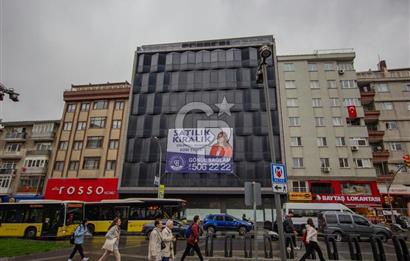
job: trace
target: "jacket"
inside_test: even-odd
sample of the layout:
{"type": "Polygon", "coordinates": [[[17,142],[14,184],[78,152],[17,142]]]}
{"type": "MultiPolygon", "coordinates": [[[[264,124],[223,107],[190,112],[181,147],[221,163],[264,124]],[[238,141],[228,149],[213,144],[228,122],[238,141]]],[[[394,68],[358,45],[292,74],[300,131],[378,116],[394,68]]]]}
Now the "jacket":
{"type": "Polygon", "coordinates": [[[81,224],[75,229],[74,234],[74,244],[83,244],[84,242],[84,237],[86,233],[88,233],[87,227],[81,224]]]}
{"type": "Polygon", "coordinates": [[[291,219],[285,219],[285,221],[283,223],[285,233],[293,233],[295,231],[293,223],[291,219]]]}
{"type": "Polygon", "coordinates": [[[307,231],[306,238],[306,243],[308,243],[312,241],[313,242],[318,242],[317,238],[317,234],[318,234],[316,229],[313,227],[307,224],[306,227],[306,233],[307,231]]]}
{"type": "Polygon", "coordinates": [[[116,225],[114,225],[114,226],[110,228],[108,232],[106,233],[105,237],[109,239],[117,238],[117,239],[114,244],[114,250],[118,250],[119,240],[120,235],[120,231],[116,225]]]}
{"type": "Polygon", "coordinates": [[[199,240],[199,225],[195,223],[191,226],[192,232],[188,239],[187,238],[187,243],[190,245],[195,245],[199,240]]]}
{"type": "Polygon", "coordinates": [[[161,243],[162,239],[161,232],[158,228],[154,228],[150,234],[149,240],[148,255],[148,260],[155,261],[159,261],[162,259],[161,250],[161,243]]]}
{"type": "Polygon", "coordinates": [[[174,237],[172,231],[167,227],[163,229],[162,234],[162,241],[165,243],[166,247],[166,248],[162,250],[162,257],[169,257],[173,259],[174,257],[174,252],[173,247],[174,247],[173,243],[173,239],[174,237]]]}

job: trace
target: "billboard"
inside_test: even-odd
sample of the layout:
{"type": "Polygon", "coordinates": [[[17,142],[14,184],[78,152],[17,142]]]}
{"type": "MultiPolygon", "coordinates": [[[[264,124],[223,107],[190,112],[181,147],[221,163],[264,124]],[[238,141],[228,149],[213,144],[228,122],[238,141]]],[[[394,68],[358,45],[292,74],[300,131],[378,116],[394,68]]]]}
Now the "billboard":
{"type": "Polygon", "coordinates": [[[232,128],[184,128],[182,129],[169,129],[168,133],[166,163],[166,172],[171,173],[233,173],[233,132],[232,128]]]}

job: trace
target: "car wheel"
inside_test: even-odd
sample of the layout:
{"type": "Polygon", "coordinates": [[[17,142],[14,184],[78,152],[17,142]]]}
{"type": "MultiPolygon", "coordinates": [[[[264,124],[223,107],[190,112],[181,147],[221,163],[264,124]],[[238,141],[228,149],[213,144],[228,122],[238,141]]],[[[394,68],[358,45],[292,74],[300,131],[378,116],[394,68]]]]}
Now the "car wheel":
{"type": "Polygon", "coordinates": [[[207,233],[211,234],[215,233],[215,228],[212,226],[211,226],[207,228],[207,233]]]}
{"type": "Polygon", "coordinates": [[[34,239],[36,238],[37,230],[37,229],[33,227],[28,227],[30,228],[27,228],[24,234],[24,237],[28,239],[34,239]]]}
{"type": "Polygon", "coordinates": [[[341,242],[343,238],[343,236],[341,232],[339,232],[337,231],[332,234],[335,236],[335,240],[338,242],[341,242]]]}
{"type": "Polygon", "coordinates": [[[242,226],[240,227],[239,228],[239,234],[242,235],[246,234],[247,230],[246,227],[242,226]]]}
{"type": "Polygon", "coordinates": [[[386,243],[388,240],[388,235],[386,233],[380,232],[381,233],[377,233],[376,236],[380,238],[382,242],[386,243]]]}
{"type": "Polygon", "coordinates": [[[95,226],[92,224],[88,224],[87,227],[88,232],[92,235],[94,235],[95,231],[95,226]]]}

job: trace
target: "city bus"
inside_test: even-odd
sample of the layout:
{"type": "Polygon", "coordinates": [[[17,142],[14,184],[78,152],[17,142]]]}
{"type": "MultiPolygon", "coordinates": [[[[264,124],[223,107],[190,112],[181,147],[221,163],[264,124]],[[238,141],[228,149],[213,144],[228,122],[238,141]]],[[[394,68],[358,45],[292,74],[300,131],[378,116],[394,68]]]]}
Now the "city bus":
{"type": "Polygon", "coordinates": [[[16,203],[0,203],[0,237],[11,237],[40,238],[58,238],[70,236],[81,222],[83,218],[84,208],[84,203],[80,201],[41,200],[23,200],[16,203]]]}
{"type": "Polygon", "coordinates": [[[115,217],[120,217],[122,221],[121,229],[125,232],[132,233],[141,233],[145,224],[153,222],[156,219],[165,219],[167,218],[180,219],[184,210],[186,205],[186,201],[179,199],[165,199],[143,198],[127,198],[129,199],[107,200],[103,200],[99,202],[85,202],[85,217],[89,220],[88,229],[90,233],[106,233],[111,223],[115,217]]]}

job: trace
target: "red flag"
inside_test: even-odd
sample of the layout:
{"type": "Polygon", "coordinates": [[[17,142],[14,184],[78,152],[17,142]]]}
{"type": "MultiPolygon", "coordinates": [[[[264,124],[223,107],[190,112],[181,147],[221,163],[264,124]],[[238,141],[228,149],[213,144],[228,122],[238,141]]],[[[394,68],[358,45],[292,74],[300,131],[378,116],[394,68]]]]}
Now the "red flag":
{"type": "Polygon", "coordinates": [[[357,114],[356,107],[355,105],[349,105],[347,106],[349,118],[352,119],[353,119],[357,118],[357,114]]]}

